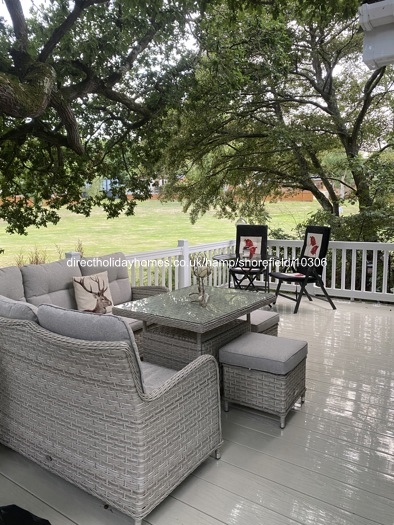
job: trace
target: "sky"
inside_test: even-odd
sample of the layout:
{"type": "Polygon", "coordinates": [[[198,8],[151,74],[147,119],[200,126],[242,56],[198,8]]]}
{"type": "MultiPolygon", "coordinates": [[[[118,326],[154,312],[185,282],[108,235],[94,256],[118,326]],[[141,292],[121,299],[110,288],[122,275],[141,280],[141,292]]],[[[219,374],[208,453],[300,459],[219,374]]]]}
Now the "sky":
{"type": "MultiPolygon", "coordinates": [[[[4,17],[6,20],[10,21],[10,17],[9,16],[8,11],[5,5],[4,0],[0,0],[0,16],[4,17]]],[[[25,14],[26,15],[28,15],[29,9],[32,4],[32,0],[21,0],[22,7],[25,14]]]]}
{"type": "Polygon", "coordinates": [[[8,12],[3,1],[4,0],[0,0],[0,15],[8,20],[9,20],[8,12]]]}

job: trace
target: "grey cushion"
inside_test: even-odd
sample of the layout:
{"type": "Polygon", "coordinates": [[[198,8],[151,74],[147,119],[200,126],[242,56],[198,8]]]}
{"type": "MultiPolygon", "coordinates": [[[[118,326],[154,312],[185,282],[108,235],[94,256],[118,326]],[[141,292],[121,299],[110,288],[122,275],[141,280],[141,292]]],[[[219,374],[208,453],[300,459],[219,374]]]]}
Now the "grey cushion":
{"type": "Polygon", "coordinates": [[[37,313],[37,307],[28,303],[24,301],[16,301],[7,297],[0,296],[0,317],[3,317],[11,319],[29,320],[30,321],[38,322],[37,313]]]}
{"type": "Polygon", "coordinates": [[[107,271],[113,303],[115,305],[130,301],[132,298],[131,287],[128,270],[128,262],[122,252],[117,252],[115,253],[98,257],[83,257],[79,262],[81,274],[84,276],[95,274],[100,272],[107,271]]]}
{"type": "Polygon", "coordinates": [[[21,271],[19,267],[15,266],[0,268],[0,294],[6,297],[8,297],[17,301],[25,301],[25,295],[24,291],[21,271]]]}
{"type": "Polygon", "coordinates": [[[219,349],[219,361],[226,364],[255,370],[259,370],[279,375],[285,375],[292,370],[307,356],[308,344],[304,341],[272,336],[263,334],[249,332],[244,334],[219,349]]]}
{"type": "MultiPolygon", "coordinates": [[[[279,314],[275,312],[267,311],[259,309],[251,312],[251,328],[252,332],[263,332],[279,323],[279,314]]],[[[246,320],[246,315],[239,318],[242,320],[246,320]]]]}
{"type": "Polygon", "coordinates": [[[142,378],[145,392],[150,392],[161,386],[165,382],[172,377],[178,372],[172,369],[167,368],[154,364],[146,362],[141,363],[142,378]]]}
{"type": "Polygon", "coordinates": [[[75,266],[73,261],[64,259],[56,262],[37,265],[26,265],[21,267],[26,300],[31,303],[37,306],[44,303],[54,304],[66,308],[76,309],[77,306],[75,301],[72,278],[81,274],[79,268],[75,266]]]}
{"type": "Polygon", "coordinates": [[[121,341],[125,340],[130,341],[131,345],[135,345],[134,336],[127,323],[121,318],[117,316],[101,314],[96,314],[67,309],[53,305],[47,304],[43,304],[38,307],[37,313],[39,324],[48,330],[64,336],[79,339],[93,341],[121,341]]]}
{"type": "Polygon", "coordinates": [[[44,328],[57,334],[67,337],[90,341],[127,341],[130,345],[133,351],[141,375],[140,361],[138,351],[132,330],[128,326],[127,320],[117,316],[84,312],[62,308],[54,305],[44,304],[38,307],[37,314],[39,324],[44,328]]]}

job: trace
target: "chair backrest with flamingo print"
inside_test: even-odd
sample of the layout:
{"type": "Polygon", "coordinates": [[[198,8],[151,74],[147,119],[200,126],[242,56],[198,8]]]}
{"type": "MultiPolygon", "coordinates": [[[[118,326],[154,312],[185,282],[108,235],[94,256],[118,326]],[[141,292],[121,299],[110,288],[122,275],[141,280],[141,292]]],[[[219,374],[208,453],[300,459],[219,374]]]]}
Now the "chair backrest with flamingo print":
{"type": "Polygon", "coordinates": [[[326,260],[331,230],[329,227],[321,226],[307,226],[305,233],[303,245],[297,267],[297,272],[305,274],[309,268],[313,266],[319,275],[321,275],[326,264],[326,260]]]}
{"type": "Polygon", "coordinates": [[[264,225],[257,225],[239,224],[237,226],[236,249],[236,255],[241,259],[267,260],[267,255],[268,226],[264,225]]]}

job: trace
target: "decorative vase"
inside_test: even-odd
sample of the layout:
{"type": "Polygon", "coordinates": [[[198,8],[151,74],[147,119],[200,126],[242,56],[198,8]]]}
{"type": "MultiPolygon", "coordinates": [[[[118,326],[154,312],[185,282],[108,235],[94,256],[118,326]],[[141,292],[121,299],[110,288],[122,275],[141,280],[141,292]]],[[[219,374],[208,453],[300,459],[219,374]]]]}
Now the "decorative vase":
{"type": "Polygon", "coordinates": [[[192,297],[197,295],[197,299],[192,299],[193,302],[199,302],[200,305],[204,307],[207,306],[208,301],[209,297],[205,290],[205,284],[204,279],[208,277],[211,273],[212,269],[211,265],[204,254],[197,254],[191,257],[191,261],[194,275],[196,276],[198,292],[193,292],[189,295],[192,297]]]}
{"type": "Polygon", "coordinates": [[[199,291],[199,295],[198,299],[201,306],[205,307],[206,306],[208,302],[209,296],[205,290],[204,278],[199,278],[198,281],[199,281],[198,286],[199,291]]]}
{"type": "Polygon", "coordinates": [[[197,283],[198,291],[196,292],[192,292],[188,295],[192,298],[191,301],[194,302],[198,302],[201,306],[206,307],[208,302],[209,296],[210,295],[206,292],[205,287],[204,278],[198,277],[197,278],[197,283]]]}

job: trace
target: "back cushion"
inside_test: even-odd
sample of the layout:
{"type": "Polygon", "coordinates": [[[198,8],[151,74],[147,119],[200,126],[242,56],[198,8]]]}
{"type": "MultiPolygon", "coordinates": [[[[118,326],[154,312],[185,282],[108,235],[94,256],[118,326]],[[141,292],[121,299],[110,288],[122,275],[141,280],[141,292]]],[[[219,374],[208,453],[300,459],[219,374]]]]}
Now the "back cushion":
{"type": "Polygon", "coordinates": [[[128,263],[123,252],[117,252],[109,255],[97,257],[83,257],[79,262],[81,273],[84,276],[96,274],[100,272],[107,271],[113,304],[116,305],[133,300],[132,299],[131,286],[128,271],[128,263]]]}
{"type": "Polygon", "coordinates": [[[16,301],[7,297],[0,296],[0,317],[3,317],[11,319],[15,319],[33,321],[37,323],[38,322],[37,313],[37,307],[24,301],[16,301]]]}
{"type": "Polygon", "coordinates": [[[37,306],[44,303],[54,304],[66,308],[76,309],[77,305],[75,300],[72,280],[74,276],[80,275],[79,267],[75,266],[72,260],[61,260],[56,262],[37,265],[27,265],[21,267],[26,300],[31,303],[37,306]]]}
{"type": "Polygon", "coordinates": [[[141,377],[141,369],[139,356],[133,333],[126,320],[116,316],[103,314],[99,314],[70,310],[53,305],[45,304],[38,307],[37,314],[39,324],[44,328],[50,331],[63,336],[88,341],[127,341],[131,346],[133,353],[133,358],[137,365],[141,377]]]}
{"type": "Polygon", "coordinates": [[[24,291],[21,271],[19,267],[15,266],[0,268],[0,294],[6,297],[8,297],[17,301],[26,301],[24,291]]]}

